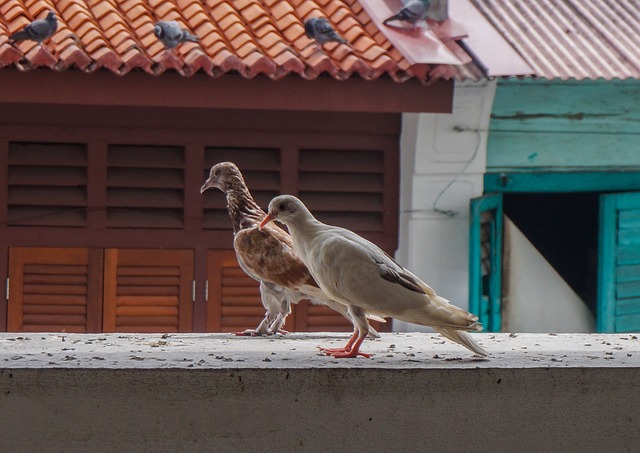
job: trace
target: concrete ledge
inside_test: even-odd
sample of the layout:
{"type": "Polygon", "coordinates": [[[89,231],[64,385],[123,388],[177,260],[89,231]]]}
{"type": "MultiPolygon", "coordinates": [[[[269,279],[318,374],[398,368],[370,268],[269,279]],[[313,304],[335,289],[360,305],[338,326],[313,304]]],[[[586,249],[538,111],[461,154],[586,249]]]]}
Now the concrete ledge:
{"type": "Polygon", "coordinates": [[[493,355],[490,360],[475,359],[466,350],[433,334],[383,334],[382,339],[366,342],[364,350],[376,354],[372,359],[335,360],[319,354],[316,346],[342,345],[348,336],[337,334],[292,334],[283,338],[241,338],[220,334],[142,335],[101,334],[81,335],[0,333],[0,425],[3,451],[227,451],[387,451],[636,451],[640,443],[640,341],[637,334],[594,335],[504,334],[480,334],[475,337],[493,355]]]}

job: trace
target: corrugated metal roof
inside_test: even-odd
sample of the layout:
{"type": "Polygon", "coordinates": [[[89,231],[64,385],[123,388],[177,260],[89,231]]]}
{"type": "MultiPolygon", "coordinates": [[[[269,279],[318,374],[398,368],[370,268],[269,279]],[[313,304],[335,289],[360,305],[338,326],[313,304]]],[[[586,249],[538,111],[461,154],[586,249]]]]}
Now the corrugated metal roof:
{"type": "Polygon", "coordinates": [[[476,7],[509,42],[534,70],[533,76],[550,79],[625,79],[629,78],[640,79],[640,0],[471,0],[476,7]]]}

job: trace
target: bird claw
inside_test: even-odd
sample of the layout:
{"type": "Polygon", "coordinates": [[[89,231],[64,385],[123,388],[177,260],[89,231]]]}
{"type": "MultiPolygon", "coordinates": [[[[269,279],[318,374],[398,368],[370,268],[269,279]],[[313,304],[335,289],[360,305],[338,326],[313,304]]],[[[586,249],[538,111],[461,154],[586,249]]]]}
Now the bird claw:
{"type": "Polygon", "coordinates": [[[324,351],[326,355],[328,355],[335,358],[354,358],[358,356],[362,356],[366,358],[371,358],[373,354],[364,353],[359,351],[353,350],[349,350],[351,351],[336,351],[332,352],[324,351]]]}
{"type": "Polygon", "coordinates": [[[358,350],[344,348],[330,348],[318,347],[322,352],[329,356],[336,358],[354,358],[358,356],[362,356],[366,358],[372,357],[372,354],[364,353],[358,350]]]}

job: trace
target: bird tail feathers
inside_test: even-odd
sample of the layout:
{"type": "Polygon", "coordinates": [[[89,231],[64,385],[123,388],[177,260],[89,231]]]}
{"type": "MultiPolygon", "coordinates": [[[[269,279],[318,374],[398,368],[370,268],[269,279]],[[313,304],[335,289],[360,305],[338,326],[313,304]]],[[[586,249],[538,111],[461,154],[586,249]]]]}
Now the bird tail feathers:
{"type": "Polygon", "coordinates": [[[434,326],[434,330],[442,335],[446,338],[465,347],[470,350],[476,354],[480,355],[485,357],[489,355],[488,352],[475,342],[471,337],[471,335],[463,331],[441,328],[435,328],[434,326]]]}
{"type": "Polygon", "coordinates": [[[29,38],[29,36],[28,32],[24,30],[20,30],[10,35],[9,38],[13,43],[16,43],[25,40],[29,38]]]}
{"type": "Polygon", "coordinates": [[[184,29],[183,30],[183,37],[184,41],[197,42],[199,41],[199,38],[196,36],[190,33],[188,30],[184,29]]]}

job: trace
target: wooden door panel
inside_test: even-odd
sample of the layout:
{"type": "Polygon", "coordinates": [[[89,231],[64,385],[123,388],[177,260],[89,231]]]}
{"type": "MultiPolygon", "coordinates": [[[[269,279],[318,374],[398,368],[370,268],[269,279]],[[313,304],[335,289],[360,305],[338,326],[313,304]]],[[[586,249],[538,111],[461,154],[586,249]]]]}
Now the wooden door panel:
{"type": "Polygon", "coordinates": [[[105,249],[104,302],[104,332],[189,332],[193,330],[192,284],[194,275],[194,256],[191,250],[120,249],[119,249],[105,249]]]}
{"type": "Polygon", "coordinates": [[[99,332],[100,332],[102,305],[101,297],[102,279],[102,250],[82,248],[39,248],[19,247],[9,249],[9,277],[10,281],[7,331],[99,332]]]}
{"type": "Polygon", "coordinates": [[[232,332],[256,328],[264,317],[265,311],[261,301],[258,282],[245,274],[239,266],[233,250],[211,250],[208,254],[208,260],[207,277],[208,281],[207,308],[207,331],[214,332],[232,332]]]}

